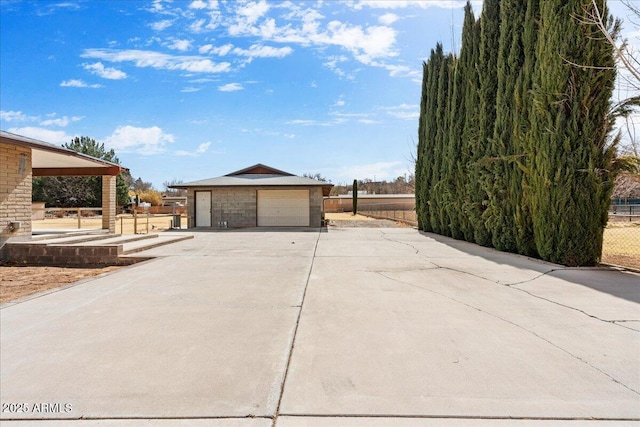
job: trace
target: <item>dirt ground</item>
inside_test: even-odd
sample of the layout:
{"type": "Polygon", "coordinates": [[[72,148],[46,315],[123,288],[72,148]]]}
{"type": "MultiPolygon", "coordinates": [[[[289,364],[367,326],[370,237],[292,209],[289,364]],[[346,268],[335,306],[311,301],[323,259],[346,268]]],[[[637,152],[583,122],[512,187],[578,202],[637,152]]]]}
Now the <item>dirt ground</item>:
{"type": "Polygon", "coordinates": [[[22,266],[13,266],[4,264],[0,264],[0,304],[30,295],[74,283],[83,279],[116,270],[123,267],[114,266],[99,268],[67,268],[42,266],[38,267],[22,266]]]}
{"type": "Polygon", "coordinates": [[[353,227],[376,228],[410,227],[411,226],[401,222],[383,219],[377,219],[358,214],[354,215],[351,213],[346,212],[344,213],[326,213],[325,218],[328,222],[328,227],[336,227],[340,228],[345,227],[353,228],[353,227]]]}

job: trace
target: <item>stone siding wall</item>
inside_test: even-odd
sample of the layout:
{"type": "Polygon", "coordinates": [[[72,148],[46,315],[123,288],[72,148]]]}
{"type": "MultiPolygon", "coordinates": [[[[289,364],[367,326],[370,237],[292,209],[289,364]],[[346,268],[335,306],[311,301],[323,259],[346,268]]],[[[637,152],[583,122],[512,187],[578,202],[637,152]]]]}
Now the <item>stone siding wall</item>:
{"type": "Polygon", "coordinates": [[[31,235],[32,193],[32,160],[31,149],[11,144],[0,143],[0,248],[8,241],[29,240],[31,235]],[[10,223],[21,222],[20,229],[10,230],[10,223]]]}

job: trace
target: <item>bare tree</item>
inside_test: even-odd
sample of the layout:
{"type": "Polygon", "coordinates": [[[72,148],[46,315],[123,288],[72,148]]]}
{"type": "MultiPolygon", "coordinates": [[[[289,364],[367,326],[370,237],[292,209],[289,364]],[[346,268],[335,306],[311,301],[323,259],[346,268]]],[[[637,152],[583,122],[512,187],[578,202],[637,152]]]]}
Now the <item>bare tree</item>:
{"type": "Polygon", "coordinates": [[[619,199],[631,199],[640,198],[640,177],[638,174],[622,173],[616,178],[614,190],[612,197],[619,199]]]}
{"type": "MultiPolygon", "coordinates": [[[[608,17],[603,15],[605,0],[591,0],[592,7],[585,11],[584,24],[595,25],[613,48],[617,62],[618,76],[618,102],[612,106],[611,115],[617,119],[617,123],[621,130],[620,141],[618,148],[619,156],[639,156],[640,146],[635,130],[635,125],[640,116],[638,109],[640,105],[640,54],[628,40],[620,36],[622,25],[621,20],[608,17]]],[[[640,31],[640,7],[630,0],[621,0],[623,4],[629,12],[627,17],[629,21],[636,29],[640,31]]]]}

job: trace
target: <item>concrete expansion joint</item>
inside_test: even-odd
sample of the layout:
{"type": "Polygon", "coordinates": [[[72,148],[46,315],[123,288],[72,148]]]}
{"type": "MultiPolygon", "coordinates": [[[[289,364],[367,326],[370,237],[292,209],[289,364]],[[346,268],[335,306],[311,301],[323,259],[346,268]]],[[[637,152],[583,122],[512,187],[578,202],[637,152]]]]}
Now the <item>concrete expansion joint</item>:
{"type": "Polygon", "coordinates": [[[34,418],[27,418],[23,417],[19,418],[1,418],[0,421],[15,421],[20,422],[35,421],[42,422],[51,421],[55,422],[62,421],[116,421],[139,420],[156,420],[160,421],[165,420],[235,420],[258,419],[265,419],[272,420],[273,416],[248,414],[244,416],[231,415],[209,416],[111,416],[107,417],[91,416],[68,417],[34,418]]]}
{"type": "Polygon", "coordinates": [[[272,427],[276,427],[277,422],[281,406],[286,384],[291,364],[296,343],[296,340],[301,318],[303,308],[309,284],[311,279],[318,246],[321,235],[321,231],[318,231],[311,259],[301,300],[298,308],[299,308],[289,350],[286,364],[280,387],[280,392],[274,414],[272,418],[272,427]]]}
{"type": "Polygon", "coordinates": [[[609,422],[635,422],[640,421],[640,418],[608,417],[561,417],[527,416],[473,415],[424,414],[394,414],[390,413],[384,414],[368,414],[352,413],[348,414],[304,413],[283,413],[279,416],[295,418],[326,418],[330,419],[337,418],[353,418],[358,419],[363,418],[396,420],[401,419],[405,420],[412,419],[422,420],[426,419],[441,420],[503,420],[526,421],[570,421],[609,422]]]}

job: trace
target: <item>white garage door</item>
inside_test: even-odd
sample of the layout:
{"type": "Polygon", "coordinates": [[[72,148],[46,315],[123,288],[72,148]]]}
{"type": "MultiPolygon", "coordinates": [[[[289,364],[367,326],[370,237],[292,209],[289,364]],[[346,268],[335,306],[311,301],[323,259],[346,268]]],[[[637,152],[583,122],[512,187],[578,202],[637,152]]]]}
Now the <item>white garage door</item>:
{"type": "Polygon", "coordinates": [[[309,190],[258,190],[258,226],[309,226],[309,190]]]}

